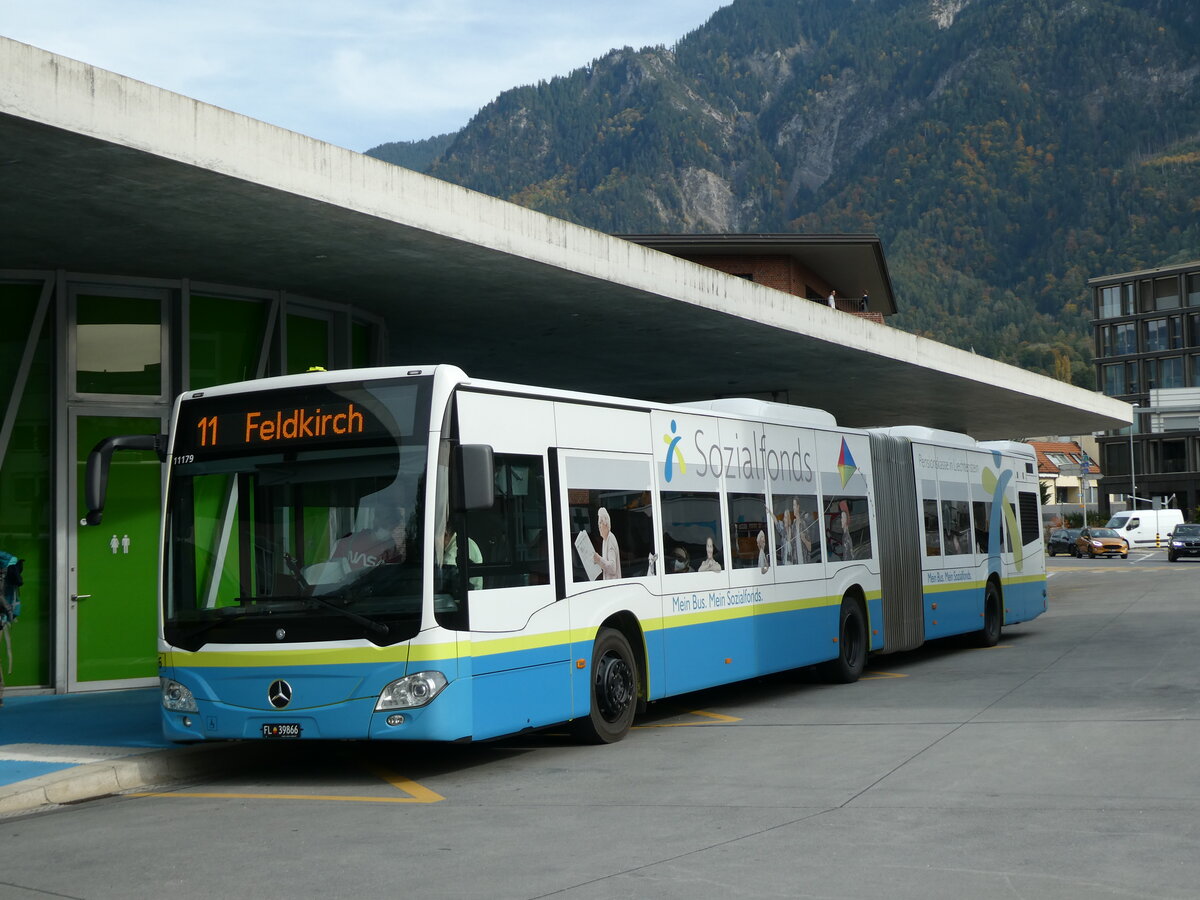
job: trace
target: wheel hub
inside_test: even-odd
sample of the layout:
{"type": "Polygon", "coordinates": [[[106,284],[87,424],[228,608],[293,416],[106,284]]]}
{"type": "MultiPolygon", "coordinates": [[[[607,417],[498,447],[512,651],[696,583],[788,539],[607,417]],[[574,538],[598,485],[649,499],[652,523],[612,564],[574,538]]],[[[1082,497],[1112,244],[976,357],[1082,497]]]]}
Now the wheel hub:
{"type": "Polygon", "coordinates": [[[633,697],[633,673],[628,663],[617,654],[608,653],[598,662],[596,674],[596,695],[598,710],[604,719],[609,722],[616,721],[628,707],[633,697]]]}

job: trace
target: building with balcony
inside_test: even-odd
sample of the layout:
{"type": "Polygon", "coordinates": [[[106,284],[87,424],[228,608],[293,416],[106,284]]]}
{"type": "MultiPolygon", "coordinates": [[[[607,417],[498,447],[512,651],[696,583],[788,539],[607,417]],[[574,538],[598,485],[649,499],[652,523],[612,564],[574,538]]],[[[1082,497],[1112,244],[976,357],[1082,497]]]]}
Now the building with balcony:
{"type": "Polygon", "coordinates": [[[1159,505],[1184,509],[1190,518],[1200,504],[1200,260],[1184,264],[1092,278],[1088,283],[1094,306],[1095,349],[1098,383],[1106,395],[1128,401],[1135,410],[1133,426],[1101,435],[1098,440],[1101,466],[1100,499],[1102,512],[1131,505],[1130,496],[1139,497],[1138,506],[1159,505]]]}

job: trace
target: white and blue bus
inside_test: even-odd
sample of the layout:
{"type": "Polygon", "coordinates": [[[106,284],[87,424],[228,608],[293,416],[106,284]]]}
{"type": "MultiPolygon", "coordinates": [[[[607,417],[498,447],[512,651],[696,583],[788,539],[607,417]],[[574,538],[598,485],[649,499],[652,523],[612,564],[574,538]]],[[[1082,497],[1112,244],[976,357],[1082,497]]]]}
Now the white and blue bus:
{"type": "MultiPolygon", "coordinates": [[[[163,529],[159,653],[165,736],[178,742],[259,738],[478,741],[569,722],[584,741],[619,741],[647,702],[774,672],[819,665],[836,681],[856,681],[870,653],[909,650],[932,638],[972,633],[984,646],[997,643],[1002,625],[1031,620],[1047,609],[1040,501],[1033,449],[1014,442],[979,443],[964,435],[922,428],[849,429],[817,410],[749,399],[667,405],[470,379],[453,366],[315,372],[188,392],[175,405],[170,439],[157,438],[170,468],[163,529]]],[[[108,454],[139,439],[119,436],[94,452],[90,502],[98,521],[108,454]]]]}

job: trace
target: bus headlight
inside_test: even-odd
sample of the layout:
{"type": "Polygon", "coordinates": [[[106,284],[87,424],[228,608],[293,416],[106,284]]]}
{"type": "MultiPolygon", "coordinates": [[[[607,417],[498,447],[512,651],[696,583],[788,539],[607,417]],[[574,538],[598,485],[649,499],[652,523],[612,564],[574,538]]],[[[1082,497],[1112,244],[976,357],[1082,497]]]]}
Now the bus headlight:
{"type": "Polygon", "coordinates": [[[446,678],[440,671],[428,671],[409,675],[391,682],[381,691],[375,707],[376,711],[421,707],[431,702],[448,683],[446,678]]]}
{"type": "Polygon", "coordinates": [[[165,709],[180,712],[199,712],[193,693],[187,687],[171,679],[161,678],[162,705],[165,709]]]}

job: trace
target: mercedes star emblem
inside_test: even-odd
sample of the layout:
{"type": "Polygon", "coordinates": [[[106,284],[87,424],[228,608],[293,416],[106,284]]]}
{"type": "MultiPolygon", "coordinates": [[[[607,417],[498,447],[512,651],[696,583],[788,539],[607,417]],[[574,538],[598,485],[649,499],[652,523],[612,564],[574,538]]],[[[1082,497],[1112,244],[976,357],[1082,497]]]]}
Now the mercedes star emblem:
{"type": "Polygon", "coordinates": [[[289,683],[283,680],[277,680],[271,683],[268,692],[268,699],[271,705],[277,709],[282,709],[288,706],[292,697],[292,689],[289,683]]]}

